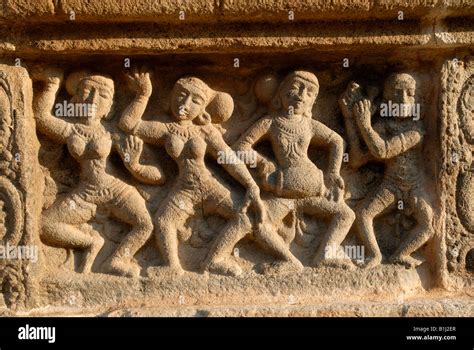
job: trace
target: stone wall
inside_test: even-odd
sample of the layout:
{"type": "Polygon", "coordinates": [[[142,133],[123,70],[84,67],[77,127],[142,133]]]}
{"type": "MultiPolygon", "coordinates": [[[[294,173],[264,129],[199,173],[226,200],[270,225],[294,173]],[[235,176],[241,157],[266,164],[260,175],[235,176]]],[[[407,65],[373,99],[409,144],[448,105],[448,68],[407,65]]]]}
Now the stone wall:
{"type": "Polygon", "coordinates": [[[473,1],[264,1],[254,0],[138,1],[7,1],[0,3],[0,249],[1,313],[39,315],[330,315],[473,315],[474,275],[474,100],[473,1]]]}

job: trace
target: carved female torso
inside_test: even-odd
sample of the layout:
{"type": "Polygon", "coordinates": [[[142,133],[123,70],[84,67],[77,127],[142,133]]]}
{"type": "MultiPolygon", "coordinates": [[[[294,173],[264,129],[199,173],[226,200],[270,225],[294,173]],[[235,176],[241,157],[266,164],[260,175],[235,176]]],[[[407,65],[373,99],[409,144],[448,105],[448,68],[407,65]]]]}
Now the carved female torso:
{"type": "Polygon", "coordinates": [[[67,139],[67,146],[70,153],[81,165],[81,178],[86,181],[98,185],[104,183],[111,177],[105,173],[106,160],[111,151],[112,143],[111,134],[101,125],[91,126],[74,124],[72,135],[67,139]]]}
{"type": "Polygon", "coordinates": [[[203,184],[201,183],[211,175],[206,166],[204,161],[207,145],[202,130],[203,127],[197,125],[181,126],[177,123],[170,123],[166,125],[169,133],[166,138],[165,144],[165,148],[167,152],[176,162],[179,168],[178,181],[187,188],[194,188],[203,184]]]}

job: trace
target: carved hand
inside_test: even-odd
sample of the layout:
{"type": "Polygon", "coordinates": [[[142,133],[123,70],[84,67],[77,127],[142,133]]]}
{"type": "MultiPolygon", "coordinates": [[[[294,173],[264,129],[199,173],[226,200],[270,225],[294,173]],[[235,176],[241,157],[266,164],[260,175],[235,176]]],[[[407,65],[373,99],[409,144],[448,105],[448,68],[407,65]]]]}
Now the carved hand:
{"type": "Polygon", "coordinates": [[[352,116],[352,109],[355,103],[363,98],[361,90],[361,86],[355,82],[351,81],[348,86],[344,92],[341,96],[339,100],[339,104],[344,116],[348,117],[352,116]]]}
{"type": "Polygon", "coordinates": [[[245,198],[243,207],[241,212],[246,213],[248,208],[251,206],[256,210],[257,215],[259,224],[263,223],[266,219],[266,213],[265,208],[262,201],[260,197],[260,190],[257,185],[253,185],[248,188],[245,198]]]}
{"type": "Polygon", "coordinates": [[[349,103],[345,93],[340,97],[339,101],[339,105],[342,111],[344,117],[351,117],[352,115],[352,113],[349,108],[349,103]]]}
{"type": "Polygon", "coordinates": [[[330,173],[327,178],[327,181],[329,189],[329,199],[332,200],[339,201],[340,198],[344,188],[344,181],[340,175],[341,174],[335,173],[330,173]]]}
{"type": "Polygon", "coordinates": [[[267,175],[272,173],[276,171],[277,167],[274,162],[264,158],[262,158],[260,162],[260,164],[258,164],[258,173],[261,178],[266,178],[267,175]]]}
{"type": "Polygon", "coordinates": [[[353,110],[353,114],[356,119],[359,123],[359,125],[360,125],[366,128],[370,126],[371,125],[372,105],[371,101],[367,99],[363,99],[354,104],[353,110]]]}
{"type": "Polygon", "coordinates": [[[139,163],[139,159],[141,154],[143,150],[143,142],[138,136],[128,135],[125,141],[125,145],[118,148],[121,156],[125,161],[131,165],[135,165],[139,163]]]}
{"type": "Polygon", "coordinates": [[[59,85],[63,79],[63,70],[57,67],[52,66],[48,66],[38,65],[33,68],[31,74],[32,79],[38,81],[42,81],[48,83],[55,84],[59,85]]]}
{"type": "Polygon", "coordinates": [[[130,86],[132,90],[141,95],[148,97],[152,94],[152,88],[151,77],[152,73],[146,67],[142,67],[139,71],[137,68],[133,69],[131,73],[125,75],[130,86]]]}

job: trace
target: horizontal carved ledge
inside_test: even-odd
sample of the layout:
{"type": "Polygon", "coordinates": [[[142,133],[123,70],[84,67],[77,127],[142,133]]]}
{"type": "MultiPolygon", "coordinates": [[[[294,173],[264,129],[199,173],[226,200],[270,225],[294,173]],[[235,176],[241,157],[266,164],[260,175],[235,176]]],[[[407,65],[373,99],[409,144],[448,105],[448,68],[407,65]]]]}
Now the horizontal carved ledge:
{"type": "Polygon", "coordinates": [[[470,0],[422,0],[406,1],[400,0],[374,1],[365,0],[345,1],[335,1],[315,0],[295,2],[255,0],[202,0],[186,1],[164,0],[159,1],[133,0],[118,2],[111,0],[92,2],[81,0],[68,0],[56,1],[38,0],[26,7],[23,0],[10,0],[4,2],[0,8],[0,20],[5,22],[21,20],[33,23],[38,22],[57,22],[68,20],[72,10],[77,16],[77,20],[85,22],[125,22],[130,21],[178,23],[182,20],[179,16],[180,11],[184,12],[187,19],[193,22],[217,22],[221,21],[230,22],[238,21],[243,22],[283,22],[287,19],[289,11],[294,11],[297,19],[305,21],[312,20],[337,20],[346,19],[350,20],[371,19],[384,20],[398,17],[399,11],[403,11],[408,18],[437,18],[461,16],[468,16],[474,14],[474,6],[470,0]]]}

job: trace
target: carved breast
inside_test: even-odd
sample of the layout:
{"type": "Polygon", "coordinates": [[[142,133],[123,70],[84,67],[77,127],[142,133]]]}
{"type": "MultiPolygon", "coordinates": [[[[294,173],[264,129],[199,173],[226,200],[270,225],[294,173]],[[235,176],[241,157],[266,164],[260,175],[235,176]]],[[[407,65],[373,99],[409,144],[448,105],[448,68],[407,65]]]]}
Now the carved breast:
{"type": "Polygon", "coordinates": [[[74,158],[79,160],[88,159],[99,159],[104,158],[108,156],[110,152],[112,144],[112,140],[108,134],[101,132],[96,133],[98,134],[87,134],[82,130],[78,132],[76,128],[76,131],[72,137],[68,141],[68,148],[71,154],[74,158]]]}
{"type": "Polygon", "coordinates": [[[180,136],[172,135],[166,144],[166,149],[169,155],[175,159],[189,160],[193,160],[204,159],[205,152],[206,148],[206,144],[202,138],[193,136],[187,140],[180,136]]]}

